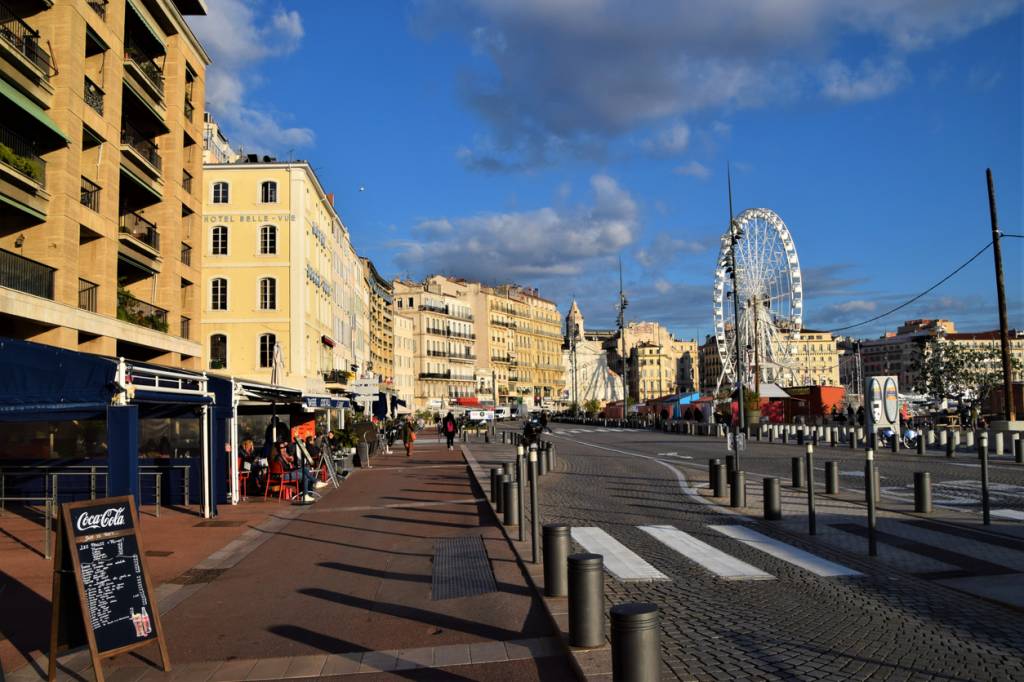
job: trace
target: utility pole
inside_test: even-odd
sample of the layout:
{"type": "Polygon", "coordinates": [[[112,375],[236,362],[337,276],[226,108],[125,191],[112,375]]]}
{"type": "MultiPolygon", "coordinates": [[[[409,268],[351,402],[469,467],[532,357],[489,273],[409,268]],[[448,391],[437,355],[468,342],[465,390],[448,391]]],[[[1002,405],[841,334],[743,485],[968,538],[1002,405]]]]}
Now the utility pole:
{"type": "Polygon", "coordinates": [[[578,417],[580,409],[578,391],[577,368],[577,345],[578,325],[574,319],[572,325],[570,341],[570,354],[572,366],[573,398],[574,412],[574,416],[578,417]]]}
{"type": "Polygon", "coordinates": [[[760,303],[756,295],[753,300],[754,324],[754,351],[755,373],[754,381],[755,383],[755,394],[760,395],[760,377],[759,354],[759,323],[760,303]]]}
{"type": "Polygon", "coordinates": [[[740,322],[738,309],[739,303],[739,280],[736,263],[736,246],[741,236],[738,232],[733,213],[731,183],[731,169],[727,163],[728,200],[729,205],[730,258],[731,275],[733,286],[732,295],[734,306],[735,341],[737,394],[738,398],[738,417],[733,424],[735,451],[735,466],[739,468],[739,433],[745,429],[745,406],[743,382],[743,373],[741,357],[741,345],[740,322]]]}
{"type": "Polygon", "coordinates": [[[623,394],[623,419],[628,419],[628,363],[629,359],[626,353],[626,342],[624,332],[624,311],[628,304],[623,291],[622,264],[620,255],[619,264],[620,285],[619,294],[618,317],[617,322],[623,351],[622,355],[623,373],[622,371],[623,394]]]}
{"type": "Polygon", "coordinates": [[[986,169],[991,226],[1000,329],[1000,340],[1004,390],[1004,413],[1006,420],[1010,422],[1015,421],[1016,415],[1015,404],[1013,392],[1006,304],[1000,240],[1000,234],[995,199],[994,183],[991,169],[986,169]]]}

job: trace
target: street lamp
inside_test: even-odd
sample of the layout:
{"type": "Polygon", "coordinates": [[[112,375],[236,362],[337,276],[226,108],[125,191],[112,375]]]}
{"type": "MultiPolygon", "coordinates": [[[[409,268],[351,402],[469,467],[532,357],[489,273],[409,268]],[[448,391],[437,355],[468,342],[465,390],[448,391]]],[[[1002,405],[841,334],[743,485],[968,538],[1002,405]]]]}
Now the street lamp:
{"type": "Polygon", "coordinates": [[[734,424],[734,442],[736,467],[739,467],[739,433],[745,429],[743,373],[741,358],[740,322],[738,309],[739,303],[738,297],[739,285],[735,253],[737,244],[743,236],[743,231],[734,218],[732,203],[731,180],[731,171],[727,165],[729,211],[730,217],[729,223],[730,247],[729,253],[730,261],[727,271],[732,281],[732,295],[734,311],[735,337],[735,353],[738,406],[738,417],[734,424]]]}

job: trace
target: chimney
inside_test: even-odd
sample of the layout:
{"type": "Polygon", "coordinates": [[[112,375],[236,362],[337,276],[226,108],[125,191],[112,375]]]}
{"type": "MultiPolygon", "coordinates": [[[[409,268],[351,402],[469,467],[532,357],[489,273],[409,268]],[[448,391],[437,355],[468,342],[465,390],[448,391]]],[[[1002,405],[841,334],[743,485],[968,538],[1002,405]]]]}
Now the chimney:
{"type": "Polygon", "coordinates": [[[334,200],[334,194],[332,191],[331,193],[327,193],[326,197],[332,207],[333,207],[335,203],[334,200]]]}

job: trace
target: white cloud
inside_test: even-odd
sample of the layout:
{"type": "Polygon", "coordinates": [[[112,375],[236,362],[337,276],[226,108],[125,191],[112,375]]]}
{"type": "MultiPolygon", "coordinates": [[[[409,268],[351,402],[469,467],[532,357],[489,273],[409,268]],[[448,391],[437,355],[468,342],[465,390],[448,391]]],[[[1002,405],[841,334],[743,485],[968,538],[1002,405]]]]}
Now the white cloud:
{"type": "Polygon", "coordinates": [[[677,154],[685,150],[689,144],[690,134],[690,129],[686,123],[679,121],[660,131],[653,137],[643,140],[642,147],[650,153],[661,155],[670,155],[677,154]]]}
{"type": "Polygon", "coordinates": [[[722,137],[726,137],[731,134],[732,126],[729,124],[722,121],[714,121],[711,126],[713,132],[722,137]]]}
{"type": "Polygon", "coordinates": [[[910,71],[901,59],[891,58],[881,64],[867,60],[863,61],[857,71],[851,70],[845,63],[833,61],[824,66],[822,73],[822,92],[826,97],[842,102],[855,102],[876,99],[893,92],[911,79],[910,71]]]}
{"type": "Polygon", "coordinates": [[[863,300],[853,300],[842,303],[833,306],[837,311],[845,313],[854,312],[874,312],[877,308],[877,304],[875,301],[863,300]]]}
{"type": "Polygon", "coordinates": [[[636,204],[631,195],[609,176],[596,175],[591,178],[593,204],[563,211],[548,207],[522,212],[487,213],[461,218],[424,220],[413,229],[413,235],[422,234],[423,239],[412,239],[392,244],[397,247],[396,264],[401,270],[420,274],[441,273],[462,276],[487,282],[536,280],[579,275],[596,262],[613,256],[632,243],[639,228],[636,204]],[[450,226],[451,230],[437,230],[438,225],[450,226]]]}
{"type": "Polygon", "coordinates": [[[658,278],[654,283],[654,287],[656,291],[662,294],[668,294],[672,289],[672,284],[663,278],[658,278]]]}
{"type": "Polygon", "coordinates": [[[189,23],[212,57],[212,63],[206,73],[206,105],[225,129],[234,145],[240,145],[251,151],[277,151],[312,145],[315,139],[311,129],[299,127],[289,127],[274,113],[248,103],[247,85],[259,81],[258,64],[266,59],[290,54],[299,48],[304,34],[301,16],[297,11],[287,11],[279,7],[264,21],[259,21],[265,14],[260,1],[247,3],[240,0],[218,0],[210,4],[207,16],[189,17],[189,23]]]}
{"type": "Polygon", "coordinates": [[[697,240],[691,240],[676,238],[665,232],[659,232],[654,238],[649,245],[636,251],[635,258],[644,267],[652,269],[663,267],[672,261],[679,255],[684,253],[697,254],[705,252],[708,248],[708,243],[697,240]]]}
{"type": "Polygon", "coordinates": [[[695,177],[699,179],[704,180],[710,177],[711,173],[710,169],[704,165],[694,160],[684,165],[676,167],[673,172],[680,175],[695,177]]]}

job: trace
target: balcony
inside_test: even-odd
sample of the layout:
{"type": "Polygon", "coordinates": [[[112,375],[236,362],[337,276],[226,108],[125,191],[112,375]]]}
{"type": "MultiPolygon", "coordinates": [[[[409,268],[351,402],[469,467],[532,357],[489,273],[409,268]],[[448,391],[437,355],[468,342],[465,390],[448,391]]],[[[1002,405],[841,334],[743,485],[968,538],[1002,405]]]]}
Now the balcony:
{"type": "Polygon", "coordinates": [[[9,128],[0,124],[0,162],[27,177],[41,186],[45,186],[45,180],[46,162],[39,155],[34,144],[9,128]]]}
{"type": "Polygon", "coordinates": [[[448,332],[448,336],[462,339],[475,340],[476,336],[474,333],[466,333],[449,330],[448,332]]]}
{"type": "Polygon", "coordinates": [[[477,356],[472,354],[456,353],[449,353],[448,356],[451,359],[462,361],[467,361],[471,362],[476,360],[477,356]]]}
{"type": "Polygon", "coordinates": [[[106,8],[108,4],[108,0],[87,0],[87,4],[95,11],[97,15],[104,19],[106,18],[106,8]]]}
{"type": "Polygon", "coordinates": [[[16,52],[22,56],[38,70],[43,80],[48,82],[52,71],[52,60],[50,55],[42,45],[39,32],[33,29],[18,16],[5,4],[0,3],[0,39],[16,52]]]}
{"type": "Polygon", "coordinates": [[[118,296],[117,315],[118,319],[140,326],[149,328],[166,333],[168,330],[167,311],[159,307],[137,299],[124,289],[118,288],[118,296]]]}
{"type": "Polygon", "coordinates": [[[84,77],[83,94],[84,101],[95,111],[102,116],[104,110],[104,93],[102,89],[86,76],[84,77]]]}
{"type": "Polygon", "coordinates": [[[126,145],[130,148],[158,172],[162,173],[162,160],[158,152],[158,147],[152,140],[147,138],[128,123],[124,123],[121,138],[122,145],[126,145]]]}
{"type": "Polygon", "coordinates": [[[504,363],[507,364],[511,362],[511,358],[508,356],[492,356],[491,359],[492,362],[504,363]]]}
{"type": "Polygon", "coordinates": [[[192,184],[193,176],[187,170],[183,170],[183,174],[182,187],[187,193],[191,194],[192,190],[192,184]]]}
{"type": "Polygon", "coordinates": [[[149,85],[162,99],[164,91],[164,77],[162,68],[148,56],[132,41],[128,40],[125,45],[125,51],[124,60],[126,64],[132,66],[137,72],[143,76],[143,83],[149,85]]]}
{"type": "Polygon", "coordinates": [[[85,177],[81,177],[81,204],[94,211],[98,213],[101,187],[85,177]]]}
{"type": "Polygon", "coordinates": [[[159,252],[159,233],[155,224],[147,220],[137,213],[132,212],[120,216],[120,233],[127,235],[135,239],[149,247],[154,251],[159,252]]]}
{"type": "Polygon", "coordinates": [[[473,314],[469,313],[449,311],[449,315],[454,318],[467,321],[473,321],[473,314]]]}
{"type": "Polygon", "coordinates": [[[192,247],[185,243],[181,243],[181,250],[180,259],[182,264],[187,266],[191,266],[191,255],[192,247]]]}
{"type": "Polygon", "coordinates": [[[78,308],[92,312],[97,312],[98,290],[98,284],[79,278],[79,299],[78,308]]]}
{"type": "Polygon", "coordinates": [[[440,328],[433,327],[429,327],[425,329],[427,333],[436,335],[441,336],[447,336],[448,334],[447,330],[440,328]]]}
{"type": "Polygon", "coordinates": [[[330,384],[346,385],[352,376],[350,372],[338,369],[333,369],[322,373],[324,382],[330,384]]]}
{"type": "Polygon", "coordinates": [[[418,374],[419,379],[424,380],[446,380],[451,379],[451,374],[450,370],[445,372],[427,372],[418,374]]]}
{"type": "Polygon", "coordinates": [[[194,110],[194,106],[190,100],[187,97],[184,101],[184,112],[187,120],[191,122],[193,120],[194,110]]]}
{"type": "Polygon", "coordinates": [[[190,339],[190,327],[191,319],[182,315],[181,319],[180,332],[180,337],[186,339],[190,339]]]}
{"type": "Polygon", "coordinates": [[[5,287],[50,300],[54,300],[54,268],[6,250],[0,249],[0,286],[5,287]]]}
{"type": "Polygon", "coordinates": [[[426,352],[427,356],[434,357],[446,357],[448,352],[441,350],[434,350],[428,349],[426,352]]]}
{"type": "Polygon", "coordinates": [[[435,312],[443,314],[448,314],[448,310],[447,307],[424,303],[419,305],[418,309],[422,311],[426,311],[435,312]]]}

